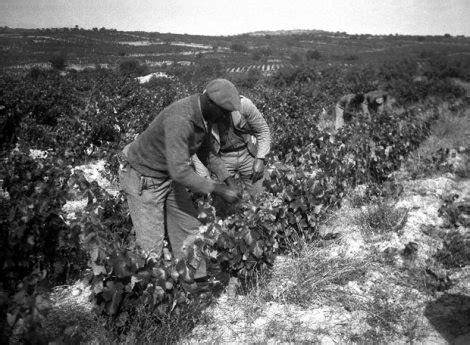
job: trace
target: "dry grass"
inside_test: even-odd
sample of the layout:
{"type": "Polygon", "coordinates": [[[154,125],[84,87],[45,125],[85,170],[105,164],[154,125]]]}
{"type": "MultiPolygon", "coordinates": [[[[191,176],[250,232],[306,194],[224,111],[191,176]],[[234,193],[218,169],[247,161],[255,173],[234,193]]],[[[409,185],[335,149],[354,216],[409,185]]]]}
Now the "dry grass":
{"type": "Polygon", "coordinates": [[[431,130],[431,134],[420,146],[417,150],[411,153],[407,162],[406,167],[412,176],[419,177],[430,176],[438,172],[441,164],[446,162],[440,162],[439,152],[455,149],[459,149],[463,148],[468,150],[470,147],[470,110],[467,109],[454,113],[445,108],[440,110],[440,116],[433,125],[431,130]]]}
{"type": "Polygon", "coordinates": [[[119,344],[137,345],[138,344],[175,344],[189,334],[194,327],[196,323],[205,323],[209,324],[216,321],[209,318],[211,316],[203,311],[208,305],[204,303],[195,302],[177,314],[174,313],[163,316],[158,316],[150,311],[145,306],[141,306],[136,312],[128,331],[115,339],[114,343],[119,344]]]}
{"type": "Polygon", "coordinates": [[[387,200],[378,200],[375,204],[366,206],[364,206],[358,214],[355,219],[356,224],[360,227],[364,235],[369,235],[382,234],[394,232],[399,232],[403,227],[406,222],[408,210],[395,207],[394,203],[387,200]]]}
{"type": "Polygon", "coordinates": [[[316,242],[308,244],[304,244],[302,249],[290,257],[284,257],[281,261],[277,263],[266,291],[267,295],[265,299],[281,303],[292,304],[300,306],[309,306],[313,304],[321,304],[327,301],[335,302],[335,295],[341,295],[341,287],[347,284],[348,282],[362,279],[367,269],[369,262],[361,260],[355,260],[339,256],[331,257],[328,249],[324,247],[320,247],[321,243],[316,242]]]}

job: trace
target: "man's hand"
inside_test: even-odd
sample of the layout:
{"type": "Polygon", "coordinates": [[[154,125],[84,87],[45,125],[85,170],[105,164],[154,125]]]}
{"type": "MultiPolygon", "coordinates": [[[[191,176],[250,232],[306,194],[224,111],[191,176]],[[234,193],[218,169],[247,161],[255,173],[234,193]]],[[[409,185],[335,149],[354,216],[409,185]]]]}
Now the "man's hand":
{"type": "Polygon", "coordinates": [[[262,178],[263,178],[265,166],[264,159],[258,158],[256,158],[253,164],[252,173],[252,183],[254,183],[262,178]]]}
{"type": "Polygon", "coordinates": [[[226,185],[234,189],[239,190],[238,186],[234,178],[233,177],[229,177],[224,180],[224,181],[226,185]]]}
{"type": "Polygon", "coordinates": [[[225,184],[229,187],[234,190],[238,193],[238,198],[241,199],[243,194],[241,189],[233,177],[228,177],[228,178],[224,180],[225,184]]]}
{"type": "Polygon", "coordinates": [[[214,193],[222,197],[225,201],[230,203],[234,203],[240,200],[241,198],[241,194],[238,188],[234,188],[230,186],[227,186],[223,184],[216,184],[214,189],[214,193]]]}

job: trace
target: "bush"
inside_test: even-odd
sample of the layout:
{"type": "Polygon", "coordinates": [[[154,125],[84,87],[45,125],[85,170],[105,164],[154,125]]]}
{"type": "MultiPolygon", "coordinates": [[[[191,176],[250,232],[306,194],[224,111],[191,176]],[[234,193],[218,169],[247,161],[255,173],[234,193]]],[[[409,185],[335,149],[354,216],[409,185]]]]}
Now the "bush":
{"type": "Polygon", "coordinates": [[[119,69],[120,73],[126,76],[130,76],[146,74],[148,71],[147,67],[143,65],[140,65],[139,61],[135,60],[125,60],[119,64],[119,69]]]}
{"type": "Polygon", "coordinates": [[[238,52],[245,53],[249,51],[248,47],[245,45],[241,43],[233,43],[230,47],[230,49],[234,51],[234,52],[238,52]]]}
{"type": "Polygon", "coordinates": [[[0,245],[0,262],[2,262],[2,274],[0,282],[0,295],[8,296],[8,304],[2,306],[2,318],[8,318],[8,325],[14,334],[21,335],[32,341],[41,334],[35,332],[40,329],[49,305],[47,299],[41,295],[41,291],[46,291],[48,286],[67,283],[83,269],[87,259],[79,244],[79,232],[74,231],[65,223],[61,209],[65,203],[68,190],[67,184],[70,172],[61,159],[51,157],[38,160],[34,160],[23,153],[13,151],[7,158],[3,167],[5,179],[3,186],[7,193],[7,198],[1,198],[0,222],[2,226],[0,245]]]}
{"type": "Polygon", "coordinates": [[[314,60],[318,60],[320,59],[322,55],[321,54],[318,50],[308,50],[306,53],[306,60],[309,61],[314,60]]]}
{"type": "Polygon", "coordinates": [[[66,63],[67,57],[66,53],[62,53],[57,53],[50,57],[48,61],[49,61],[54,69],[61,70],[66,69],[64,68],[68,65],[66,63]]]}

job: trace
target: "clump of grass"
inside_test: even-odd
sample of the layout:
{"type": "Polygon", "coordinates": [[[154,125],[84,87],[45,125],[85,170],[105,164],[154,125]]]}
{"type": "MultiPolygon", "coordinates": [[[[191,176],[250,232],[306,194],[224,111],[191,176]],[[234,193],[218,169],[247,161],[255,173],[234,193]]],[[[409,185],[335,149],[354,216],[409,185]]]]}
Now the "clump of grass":
{"type": "Polygon", "coordinates": [[[76,297],[72,296],[71,291],[64,290],[49,314],[45,326],[47,333],[47,338],[54,342],[65,343],[129,344],[163,344],[176,343],[189,334],[197,323],[212,323],[211,316],[205,311],[214,296],[202,297],[192,300],[182,308],[166,313],[158,313],[147,305],[139,304],[131,315],[127,313],[122,313],[117,317],[98,316],[92,309],[90,303],[86,303],[83,299],[86,294],[76,297]]]}
{"type": "Polygon", "coordinates": [[[364,310],[368,315],[365,320],[370,329],[362,335],[362,342],[369,343],[389,343],[398,338],[406,337],[406,342],[412,343],[419,340],[423,335],[422,321],[416,313],[417,306],[410,305],[409,301],[417,300],[418,296],[417,292],[408,289],[401,291],[388,291],[386,287],[382,286],[378,286],[370,292],[371,299],[367,305],[363,305],[364,310]]]}
{"type": "Polygon", "coordinates": [[[435,259],[448,269],[451,268],[460,268],[465,266],[470,265],[470,236],[463,236],[460,232],[456,231],[450,231],[446,236],[444,240],[443,246],[434,256],[435,259]]]}
{"type": "Polygon", "coordinates": [[[449,168],[446,162],[448,158],[447,154],[449,150],[456,149],[463,147],[468,149],[470,146],[470,112],[466,111],[461,111],[455,114],[447,109],[440,111],[440,115],[432,127],[430,136],[422,143],[418,149],[411,153],[406,163],[406,167],[412,177],[416,178],[430,176],[445,168],[449,168]]]}
{"type": "Polygon", "coordinates": [[[378,200],[376,204],[365,207],[360,211],[355,220],[365,234],[381,234],[395,232],[399,232],[403,227],[406,222],[408,210],[395,207],[395,205],[389,201],[385,200],[378,200]]]}
{"type": "Polygon", "coordinates": [[[159,315],[153,312],[143,305],[138,307],[135,313],[127,331],[123,334],[119,334],[119,330],[111,330],[114,337],[113,343],[138,344],[173,344],[179,341],[189,334],[198,322],[208,324],[214,322],[209,314],[204,312],[207,306],[207,302],[201,301],[194,301],[176,313],[171,313],[163,315],[159,315]]]}
{"type": "Polygon", "coordinates": [[[267,288],[268,296],[267,298],[276,302],[293,304],[304,307],[309,305],[326,301],[331,301],[332,296],[338,296],[338,301],[343,297],[340,287],[346,284],[350,281],[359,280],[363,278],[367,270],[368,261],[356,260],[339,256],[333,257],[327,254],[328,249],[324,247],[320,248],[315,242],[310,244],[304,244],[302,248],[292,257],[286,257],[281,263],[277,264],[272,274],[271,280],[267,288]]]}
{"type": "Polygon", "coordinates": [[[319,336],[322,330],[313,330],[308,328],[303,322],[297,321],[290,322],[286,322],[286,320],[279,320],[273,319],[268,322],[264,331],[264,335],[267,340],[274,339],[276,343],[290,343],[294,342],[309,343],[320,343],[319,336]]]}
{"type": "Polygon", "coordinates": [[[453,148],[462,146],[467,147],[470,145],[470,139],[468,136],[470,129],[470,113],[467,111],[460,111],[455,114],[448,110],[443,110],[435,124],[432,127],[432,135],[441,141],[442,147],[453,148]]]}
{"type": "Polygon", "coordinates": [[[365,185],[361,185],[350,191],[347,195],[348,195],[347,199],[353,208],[358,208],[370,203],[371,199],[371,196],[367,192],[367,188],[365,185]]]}

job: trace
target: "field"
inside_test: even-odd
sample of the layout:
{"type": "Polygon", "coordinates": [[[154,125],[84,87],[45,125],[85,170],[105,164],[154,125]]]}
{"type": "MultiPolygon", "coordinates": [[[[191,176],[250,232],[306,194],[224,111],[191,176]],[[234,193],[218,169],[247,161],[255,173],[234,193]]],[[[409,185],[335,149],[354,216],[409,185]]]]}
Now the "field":
{"type": "Polygon", "coordinates": [[[77,28],[26,30],[3,28],[0,32],[1,61],[0,92],[1,189],[0,204],[2,278],[0,282],[1,343],[197,343],[202,342],[467,343],[470,331],[470,254],[469,249],[470,203],[470,117],[468,88],[470,80],[470,42],[467,37],[356,36],[318,31],[295,33],[257,33],[226,37],[213,37],[77,28]],[[273,142],[267,162],[263,193],[254,200],[247,196],[226,215],[214,210],[211,195],[194,197],[201,222],[202,239],[185,262],[167,257],[156,263],[146,261],[134,243],[126,201],[117,184],[118,152],[141,132],[158,112],[175,100],[202,90],[207,81],[218,76],[233,80],[242,93],[253,100],[269,124],[273,142]],[[391,112],[368,119],[359,116],[339,132],[334,131],[332,110],[338,97],[349,92],[362,92],[379,88],[387,90],[396,100],[391,112]],[[191,265],[200,254],[211,266],[212,283],[203,285],[194,282],[191,265]],[[159,75],[144,81],[138,78],[152,73],[159,75]]]}

